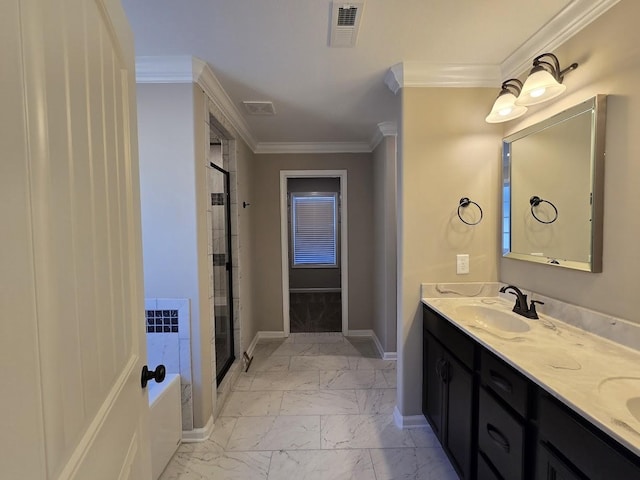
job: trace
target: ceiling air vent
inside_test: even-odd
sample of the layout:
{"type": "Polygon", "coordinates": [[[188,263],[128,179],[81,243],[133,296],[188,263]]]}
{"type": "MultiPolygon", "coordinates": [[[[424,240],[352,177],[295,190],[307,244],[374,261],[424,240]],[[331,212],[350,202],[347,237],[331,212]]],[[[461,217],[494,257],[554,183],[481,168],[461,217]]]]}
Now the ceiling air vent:
{"type": "Polygon", "coordinates": [[[247,113],[250,115],[259,115],[263,116],[270,115],[275,115],[275,109],[273,103],[269,101],[242,101],[243,104],[247,113]]]}
{"type": "Polygon", "coordinates": [[[330,36],[330,47],[351,47],[355,46],[359,29],[364,3],[363,2],[355,3],[347,3],[335,1],[332,4],[332,16],[330,36]]]}

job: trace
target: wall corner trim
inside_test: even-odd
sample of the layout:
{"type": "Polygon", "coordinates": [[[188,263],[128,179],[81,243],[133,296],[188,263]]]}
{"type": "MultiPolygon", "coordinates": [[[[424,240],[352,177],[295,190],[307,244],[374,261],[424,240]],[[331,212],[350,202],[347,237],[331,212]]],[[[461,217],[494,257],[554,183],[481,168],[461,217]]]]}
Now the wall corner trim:
{"type": "Polygon", "coordinates": [[[394,421],[397,427],[401,429],[418,428],[425,427],[429,426],[429,425],[424,415],[420,415],[402,416],[398,409],[397,404],[394,409],[393,414],[394,421]]]}
{"type": "Polygon", "coordinates": [[[182,443],[192,443],[203,442],[207,440],[211,435],[213,431],[214,427],[214,423],[213,416],[210,416],[209,419],[204,427],[182,432],[182,443]]]}

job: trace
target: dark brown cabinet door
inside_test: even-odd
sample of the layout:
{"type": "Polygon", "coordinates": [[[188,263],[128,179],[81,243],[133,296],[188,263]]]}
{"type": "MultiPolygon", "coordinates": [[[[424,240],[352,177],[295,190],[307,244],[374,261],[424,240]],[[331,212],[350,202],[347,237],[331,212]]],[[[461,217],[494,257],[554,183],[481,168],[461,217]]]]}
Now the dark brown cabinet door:
{"type": "Polygon", "coordinates": [[[423,412],[461,478],[470,479],[472,448],[472,419],[473,375],[457,359],[447,352],[441,344],[428,333],[424,333],[423,340],[424,357],[423,372],[423,412]]]}
{"type": "Polygon", "coordinates": [[[424,350],[423,359],[423,413],[429,422],[438,439],[443,443],[444,423],[443,424],[444,388],[445,386],[441,378],[442,366],[444,362],[444,351],[440,344],[428,334],[424,332],[423,339],[423,346],[424,350]]]}
{"type": "Polygon", "coordinates": [[[449,355],[445,355],[444,378],[447,392],[446,419],[446,432],[445,447],[449,452],[451,460],[455,463],[459,474],[464,479],[469,479],[471,475],[472,441],[472,415],[473,375],[463,367],[461,363],[449,355]]]}

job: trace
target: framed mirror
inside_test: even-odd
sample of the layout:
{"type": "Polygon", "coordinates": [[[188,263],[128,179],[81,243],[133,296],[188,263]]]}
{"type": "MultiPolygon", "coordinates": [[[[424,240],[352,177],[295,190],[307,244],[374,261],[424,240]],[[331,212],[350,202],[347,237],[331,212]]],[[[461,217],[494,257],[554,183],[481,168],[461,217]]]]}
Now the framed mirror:
{"type": "Polygon", "coordinates": [[[593,272],[602,272],[602,244],[604,151],[606,110],[606,95],[599,95],[503,139],[503,257],[593,272]]]}

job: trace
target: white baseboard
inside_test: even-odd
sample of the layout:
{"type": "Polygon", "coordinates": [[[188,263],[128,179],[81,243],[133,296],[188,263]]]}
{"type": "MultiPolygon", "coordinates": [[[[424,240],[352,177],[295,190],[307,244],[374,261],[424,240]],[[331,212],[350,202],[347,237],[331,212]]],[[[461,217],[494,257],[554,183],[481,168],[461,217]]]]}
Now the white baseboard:
{"type": "Polygon", "coordinates": [[[375,332],[376,331],[372,331],[372,338],[377,350],[381,357],[381,358],[385,359],[385,353],[380,341],[375,332]]]}
{"type": "Polygon", "coordinates": [[[429,425],[425,417],[421,415],[402,416],[399,411],[397,405],[396,405],[394,409],[393,415],[396,426],[402,429],[416,428],[425,427],[429,425]]]}
{"type": "Polygon", "coordinates": [[[284,331],[260,331],[256,334],[259,336],[259,339],[266,338],[284,338],[287,336],[284,331]]]}
{"type": "Polygon", "coordinates": [[[259,339],[259,332],[256,332],[256,333],[253,339],[247,348],[248,349],[246,351],[250,358],[252,356],[257,343],[259,339]]]}
{"type": "Polygon", "coordinates": [[[347,332],[347,336],[360,337],[372,337],[374,334],[373,330],[367,329],[363,330],[348,330],[347,332]]]}
{"type": "Polygon", "coordinates": [[[397,360],[397,352],[385,352],[383,348],[379,339],[373,330],[349,330],[347,336],[362,337],[371,337],[381,358],[385,360],[397,360]]]}
{"type": "Polygon", "coordinates": [[[182,432],[182,443],[190,443],[203,442],[207,440],[211,435],[213,431],[214,427],[214,422],[212,415],[204,427],[182,432]]]}
{"type": "Polygon", "coordinates": [[[397,361],[397,352],[384,352],[383,356],[381,357],[385,360],[392,360],[397,361]]]}
{"type": "Polygon", "coordinates": [[[255,348],[260,339],[277,338],[286,338],[284,331],[257,331],[252,341],[246,351],[249,356],[252,356],[255,348]]]}

